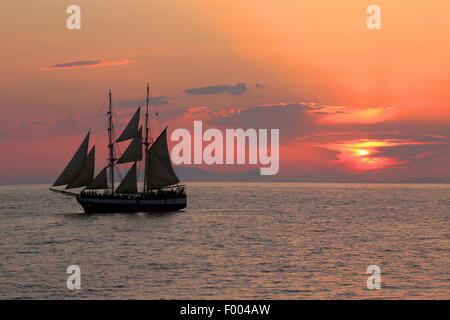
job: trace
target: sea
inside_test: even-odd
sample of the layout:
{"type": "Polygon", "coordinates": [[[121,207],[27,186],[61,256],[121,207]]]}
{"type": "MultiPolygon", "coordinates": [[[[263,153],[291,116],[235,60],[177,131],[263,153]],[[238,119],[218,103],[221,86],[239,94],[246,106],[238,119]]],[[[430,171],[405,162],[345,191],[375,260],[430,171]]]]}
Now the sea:
{"type": "Polygon", "coordinates": [[[301,299],[450,299],[450,230],[449,226],[450,204],[450,184],[284,183],[187,182],[188,207],[183,211],[170,213],[100,214],[85,214],[74,198],[50,192],[47,185],[0,185],[0,299],[301,299]],[[78,266],[80,290],[68,285],[70,266],[78,266]]]}

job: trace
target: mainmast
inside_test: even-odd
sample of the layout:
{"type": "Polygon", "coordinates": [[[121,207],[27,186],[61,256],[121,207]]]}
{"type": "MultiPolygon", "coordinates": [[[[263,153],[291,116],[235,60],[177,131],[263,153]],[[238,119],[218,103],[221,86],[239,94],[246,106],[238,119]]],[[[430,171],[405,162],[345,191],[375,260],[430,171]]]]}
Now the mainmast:
{"type": "Polygon", "coordinates": [[[109,109],[108,113],[109,117],[109,124],[108,129],[109,143],[108,147],[110,151],[110,155],[109,159],[110,163],[109,168],[110,166],[111,187],[111,193],[114,194],[114,161],[116,160],[114,157],[114,145],[112,139],[113,139],[112,134],[112,107],[111,90],[109,90],[109,109]]]}
{"type": "Polygon", "coordinates": [[[148,124],[149,116],[148,110],[149,104],[149,84],[147,85],[146,98],[146,110],[145,127],[146,131],[145,136],[145,143],[144,141],[145,149],[145,164],[144,183],[144,194],[147,190],[147,178],[148,162],[147,164],[148,158],[148,154],[149,142],[148,138],[149,134],[149,128],[148,124]]]}

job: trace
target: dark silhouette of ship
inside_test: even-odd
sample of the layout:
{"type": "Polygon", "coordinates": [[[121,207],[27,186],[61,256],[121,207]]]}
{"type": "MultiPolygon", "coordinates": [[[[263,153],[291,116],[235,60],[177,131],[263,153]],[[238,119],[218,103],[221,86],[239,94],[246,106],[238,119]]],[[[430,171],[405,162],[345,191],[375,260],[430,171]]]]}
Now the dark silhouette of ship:
{"type": "Polygon", "coordinates": [[[139,127],[140,119],[140,106],[137,110],[119,137],[115,139],[114,135],[111,91],[109,91],[108,126],[108,136],[109,162],[94,178],[95,156],[95,145],[88,151],[90,133],[89,131],[82,143],[64,170],[50,189],[52,191],[76,197],[77,201],[84,209],[86,213],[152,212],[178,211],[185,208],[187,203],[187,197],[185,193],[185,187],[181,184],[172,167],[167,144],[166,127],[154,141],[149,140],[149,86],[147,86],[146,110],[145,119],[145,137],[142,136],[142,127],[139,127]],[[134,163],[116,189],[114,182],[115,166],[127,163],[134,163]],[[140,160],[145,162],[144,183],[142,191],[138,191],[137,180],[137,164],[140,160]],[[131,141],[124,153],[117,157],[115,143],[131,140],[131,141]],[[80,193],[53,188],[66,185],[65,189],[83,188],[80,193]]]}

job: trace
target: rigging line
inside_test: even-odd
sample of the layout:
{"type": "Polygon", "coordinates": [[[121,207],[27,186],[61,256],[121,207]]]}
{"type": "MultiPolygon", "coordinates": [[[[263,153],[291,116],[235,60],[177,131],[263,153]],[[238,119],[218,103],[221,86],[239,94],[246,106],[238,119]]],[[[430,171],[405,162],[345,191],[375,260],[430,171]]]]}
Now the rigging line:
{"type": "MultiPolygon", "coordinates": [[[[98,132],[100,132],[97,136],[96,134],[96,139],[94,141],[94,145],[97,145],[100,139],[101,138],[102,138],[106,131],[105,129],[108,123],[108,119],[105,120],[107,121],[104,121],[100,131],[98,132]]],[[[107,164],[106,164],[105,167],[109,165],[107,164]]],[[[108,162],[109,164],[109,161],[108,162]]]]}
{"type": "Polygon", "coordinates": [[[90,132],[93,129],[96,124],[98,120],[100,115],[102,114],[104,109],[105,109],[107,102],[107,97],[105,97],[105,101],[104,99],[103,103],[100,108],[99,108],[97,113],[93,120],[93,122],[90,127],[89,130],[90,132]]]}
{"type": "MultiPolygon", "coordinates": [[[[117,139],[114,123],[114,121],[112,121],[112,129],[111,127],[112,140],[115,147],[114,150],[114,158],[118,158],[117,157],[116,151],[117,147],[118,144],[115,142],[117,139]]],[[[113,115],[115,114],[114,112],[113,115]]]]}
{"type": "Polygon", "coordinates": [[[123,179],[123,175],[121,170],[117,167],[114,168],[117,168],[115,172],[120,179],[121,182],[123,179]]]}
{"type": "Polygon", "coordinates": [[[162,131],[164,127],[164,123],[160,118],[158,112],[155,112],[155,115],[158,122],[159,127],[160,125],[160,130],[162,131]]]}
{"type": "Polygon", "coordinates": [[[117,153],[117,157],[120,158],[122,155],[122,151],[120,145],[120,143],[115,143],[115,152],[117,153]]]}
{"type": "Polygon", "coordinates": [[[149,122],[148,130],[149,136],[149,142],[150,144],[153,143],[152,132],[152,127],[151,123],[152,119],[152,109],[153,111],[152,104],[152,96],[151,91],[149,91],[148,98],[149,103],[148,105],[149,109],[148,110],[149,118],[148,122],[149,122]]]}
{"type": "MultiPolygon", "coordinates": [[[[106,109],[107,101],[107,97],[105,97],[105,98],[102,105],[101,106],[98,110],[98,111],[89,130],[92,134],[93,136],[93,129],[97,123],[100,116],[104,113],[104,109],[106,109]]],[[[100,130],[99,129],[99,134],[97,134],[96,133],[95,138],[93,141],[93,146],[97,145],[98,142],[103,135],[104,134],[104,130],[107,124],[107,121],[105,121],[102,126],[100,130]]]]}
{"type": "MultiPolygon", "coordinates": [[[[102,136],[101,132],[100,134],[98,134],[93,144],[94,146],[97,145],[98,142],[102,136]]],[[[101,130],[102,133],[106,125],[106,122],[101,130]]],[[[105,165],[105,166],[106,167],[108,164],[105,165]]]]}
{"type": "MultiPolygon", "coordinates": [[[[122,153],[120,146],[120,144],[116,143],[114,143],[115,148],[114,149],[114,158],[118,159],[121,157],[122,153]]],[[[121,180],[123,180],[123,174],[120,168],[122,164],[118,164],[116,163],[114,167],[117,175],[120,179],[121,180]]],[[[115,137],[114,133],[113,136],[115,137]]],[[[116,140],[115,138],[114,140],[116,140]]]]}
{"type": "Polygon", "coordinates": [[[99,139],[103,136],[105,127],[106,127],[107,121],[104,122],[99,134],[97,136],[96,134],[96,139],[94,141],[94,145],[96,145],[99,139]]]}

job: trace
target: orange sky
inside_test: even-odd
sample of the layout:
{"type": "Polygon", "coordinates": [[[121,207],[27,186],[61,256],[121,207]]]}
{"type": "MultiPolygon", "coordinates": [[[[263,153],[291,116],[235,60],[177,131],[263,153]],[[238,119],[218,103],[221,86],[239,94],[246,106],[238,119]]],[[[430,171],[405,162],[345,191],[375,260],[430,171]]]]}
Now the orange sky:
{"type": "MultiPolygon", "coordinates": [[[[343,0],[215,1],[80,0],[66,1],[42,0],[27,3],[11,2],[3,4],[0,22],[0,109],[0,147],[4,154],[0,161],[0,183],[51,181],[65,165],[106,102],[107,89],[112,88],[117,115],[130,116],[137,101],[144,96],[146,83],[150,82],[153,96],[160,96],[161,105],[154,107],[172,130],[178,127],[192,128],[192,120],[203,120],[208,127],[229,127],[280,128],[281,142],[279,179],[306,181],[379,181],[450,180],[450,104],[450,2],[446,0],[389,0],[383,1],[343,0]],[[365,9],[374,3],[381,7],[382,30],[367,30],[365,9]],[[81,30],[68,30],[65,24],[67,7],[72,4],[80,5],[82,15],[81,30]],[[220,93],[194,94],[188,90],[212,86],[226,86],[232,90],[238,83],[245,84],[244,90],[231,95],[227,88],[220,93]]],[[[97,119],[94,127],[98,132],[105,123],[97,119]]],[[[243,170],[227,166],[213,170],[243,170]]],[[[93,139],[102,144],[104,136],[93,139]]],[[[105,158],[98,157],[99,167],[105,158]]]]}

